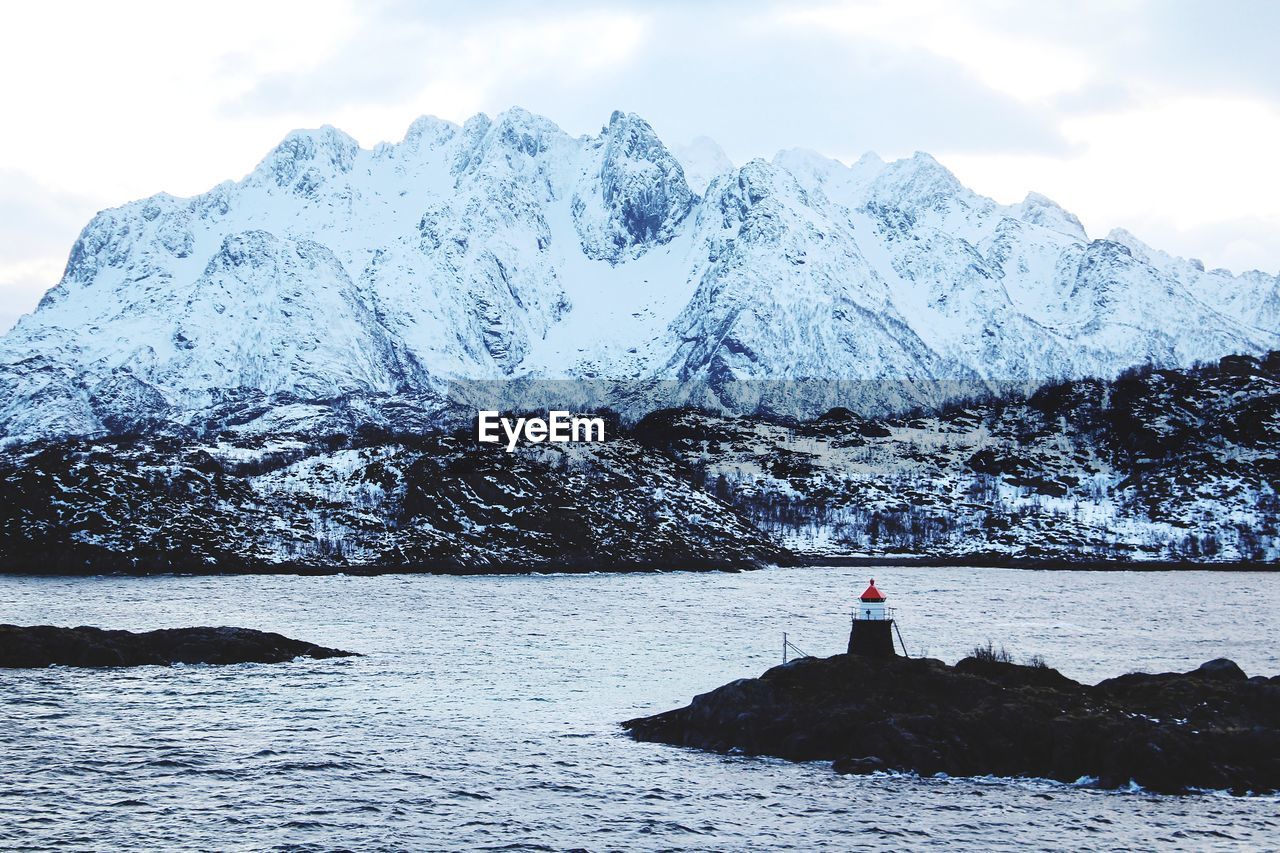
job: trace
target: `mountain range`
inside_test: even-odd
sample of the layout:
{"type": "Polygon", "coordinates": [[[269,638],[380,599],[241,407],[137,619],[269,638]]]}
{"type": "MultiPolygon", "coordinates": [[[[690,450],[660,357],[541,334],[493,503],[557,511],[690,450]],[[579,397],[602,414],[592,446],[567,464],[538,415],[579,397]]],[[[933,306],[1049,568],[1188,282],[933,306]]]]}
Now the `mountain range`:
{"type": "Polygon", "coordinates": [[[62,278],[0,343],[0,445],[102,434],[329,433],[368,425],[406,432],[439,423],[468,382],[518,389],[543,380],[569,380],[582,405],[610,405],[636,418],[664,404],[691,403],[726,412],[815,416],[838,404],[861,411],[946,402],[955,387],[980,390],[1116,373],[1135,363],[1169,367],[1280,348],[1280,277],[1254,271],[1238,275],[1165,254],[1120,230],[1092,240],[1076,217],[1037,193],[1006,206],[970,191],[927,153],[887,163],[870,154],[849,165],[798,149],[734,166],[710,139],[672,150],[637,115],[615,112],[598,134],[574,138],[544,118],[513,108],[493,118],[479,114],[460,126],[428,116],[414,121],[402,141],[366,149],[334,127],[291,133],[245,177],[191,198],[158,195],[98,213],[74,243],[62,278]]]}

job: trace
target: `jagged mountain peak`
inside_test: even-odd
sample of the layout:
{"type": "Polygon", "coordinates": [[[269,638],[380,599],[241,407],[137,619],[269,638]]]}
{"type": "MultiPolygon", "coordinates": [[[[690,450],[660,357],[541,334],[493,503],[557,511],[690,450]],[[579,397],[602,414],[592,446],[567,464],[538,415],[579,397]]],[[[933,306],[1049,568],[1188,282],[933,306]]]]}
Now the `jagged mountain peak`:
{"type": "Polygon", "coordinates": [[[665,182],[677,179],[684,183],[683,168],[680,163],[661,141],[648,122],[636,114],[614,111],[609,122],[602,130],[599,142],[605,149],[605,166],[616,169],[634,162],[653,165],[662,173],[653,176],[657,181],[665,182]]]}
{"type": "Polygon", "coordinates": [[[1124,228],[1116,227],[1109,231],[1105,239],[1131,246],[1132,247],[1141,247],[1146,248],[1146,245],[1130,231],[1124,228]]]}
{"type": "Polygon", "coordinates": [[[477,140],[485,134],[493,124],[493,120],[488,114],[481,112],[470,117],[463,122],[462,131],[465,137],[470,140],[477,140]]]}
{"type": "Polygon", "coordinates": [[[738,168],[717,179],[707,191],[705,202],[708,212],[715,211],[720,218],[722,227],[748,227],[748,233],[767,241],[789,235],[791,231],[783,223],[784,219],[797,225],[812,215],[813,209],[825,203],[825,196],[813,193],[814,186],[803,181],[803,172],[799,175],[777,163],[754,157],[738,168]]]}
{"type": "Polygon", "coordinates": [[[876,170],[882,169],[887,164],[879,154],[873,151],[869,151],[861,155],[851,168],[857,169],[876,170]]]}
{"type": "Polygon", "coordinates": [[[349,172],[360,149],[359,143],[352,137],[329,124],[317,129],[292,131],[259,163],[254,172],[273,179],[279,186],[287,186],[296,180],[306,169],[313,167],[331,173],[349,172]]]}
{"type": "Polygon", "coordinates": [[[605,135],[615,136],[628,132],[635,133],[656,139],[656,135],[647,121],[634,112],[619,110],[614,110],[610,115],[609,119],[602,131],[605,135]]]}
{"type": "Polygon", "coordinates": [[[482,170],[484,163],[498,163],[502,168],[523,169],[522,163],[540,159],[550,152],[567,147],[572,143],[571,138],[554,122],[518,107],[512,107],[491,118],[483,113],[473,116],[465,122],[462,128],[462,145],[454,171],[459,174],[482,170]]]}
{"type": "Polygon", "coordinates": [[[871,196],[879,202],[899,207],[942,212],[957,197],[977,197],[963,186],[956,176],[929,154],[917,151],[914,155],[891,162],[875,178],[870,191],[871,196]]]}
{"type": "Polygon", "coordinates": [[[626,258],[638,256],[652,246],[668,243],[695,203],[696,197],[689,188],[680,162],[663,144],[646,121],[634,114],[615,111],[600,136],[589,144],[589,151],[598,157],[598,165],[590,166],[585,183],[574,196],[573,215],[579,231],[583,250],[588,257],[616,264],[626,258]]]}
{"type": "Polygon", "coordinates": [[[1073,214],[1067,211],[1050,198],[1033,191],[1028,193],[1023,201],[1014,207],[1020,220],[1058,231],[1084,241],[1089,240],[1081,221],[1073,214]]]}
{"type": "Polygon", "coordinates": [[[1149,261],[1154,250],[1131,232],[1123,228],[1113,228],[1106,235],[1105,240],[1125,247],[1132,256],[1144,261],[1149,261]]]}
{"type": "Polygon", "coordinates": [[[865,201],[868,188],[874,179],[884,171],[886,164],[874,153],[863,154],[853,165],[847,165],[839,160],[828,157],[810,149],[792,148],[778,151],[770,162],[794,176],[805,187],[818,190],[831,199],[853,208],[859,207],[865,201]]]}
{"type": "Polygon", "coordinates": [[[547,150],[551,145],[568,139],[568,135],[554,122],[544,117],[532,113],[520,107],[511,107],[497,115],[486,134],[488,139],[498,142],[529,156],[536,156],[547,150]]]}
{"type": "Polygon", "coordinates": [[[461,128],[455,123],[430,115],[423,115],[413,121],[408,128],[399,146],[415,151],[423,147],[434,148],[449,142],[460,132],[461,128]]]}
{"type": "Polygon", "coordinates": [[[809,148],[796,147],[779,150],[772,158],[770,163],[798,175],[807,173],[820,182],[825,180],[833,173],[848,170],[844,164],[809,148]]]}

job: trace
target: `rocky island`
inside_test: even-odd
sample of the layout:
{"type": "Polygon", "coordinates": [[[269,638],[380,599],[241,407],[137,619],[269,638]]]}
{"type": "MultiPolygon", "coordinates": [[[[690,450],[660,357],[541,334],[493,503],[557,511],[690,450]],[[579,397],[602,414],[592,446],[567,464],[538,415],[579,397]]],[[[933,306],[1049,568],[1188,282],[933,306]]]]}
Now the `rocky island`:
{"type": "Polygon", "coordinates": [[[112,667],[185,664],[281,663],[300,657],[327,658],[359,656],[351,652],[320,646],[273,633],[238,627],[198,627],[157,630],[139,633],[90,627],[74,627],[0,625],[0,668],[39,668],[55,665],[85,667],[112,667]]]}
{"type": "Polygon", "coordinates": [[[829,760],[837,772],[905,771],[924,775],[1036,777],[1071,782],[1087,779],[1100,787],[1115,788],[1134,783],[1158,793],[1184,793],[1199,789],[1228,789],[1239,795],[1280,790],[1280,677],[1249,677],[1233,662],[1219,658],[1187,673],[1129,674],[1090,685],[1078,683],[1045,665],[1018,665],[991,655],[970,656],[952,666],[938,660],[842,654],[827,658],[802,658],[698,696],[688,706],[622,724],[638,740],[802,761],[829,760]]]}

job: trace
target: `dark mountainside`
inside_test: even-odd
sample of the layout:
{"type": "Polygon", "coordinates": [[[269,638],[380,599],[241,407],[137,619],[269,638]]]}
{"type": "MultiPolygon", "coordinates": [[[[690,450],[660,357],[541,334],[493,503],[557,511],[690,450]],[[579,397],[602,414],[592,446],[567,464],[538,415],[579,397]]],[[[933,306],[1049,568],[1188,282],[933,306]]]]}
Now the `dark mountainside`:
{"type": "Polygon", "coordinates": [[[29,444],[0,452],[0,570],[22,573],[428,571],[456,572],[744,568],[773,563],[858,557],[1013,563],[1271,565],[1279,558],[1280,352],[1261,359],[1240,355],[1188,371],[1133,369],[1114,381],[1084,380],[1048,385],[1029,397],[951,405],[942,411],[871,420],[840,408],[807,422],[763,416],[733,418],[690,409],[660,410],[629,426],[611,422],[605,444],[526,444],[513,453],[475,442],[473,433],[396,435],[371,426],[347,433],[221,431],[199,437],[130,435],[29,444]]]}
{"type": "Polygon", "coordinates": [[[1280,352],[1260,360],[1239,355],[1186,371],[1133,368],[1112,381],[1084,380],[1048,384],[1026,398],[954,404],[938,412],[872,420],[838,408],[811,422],[733,420],[680,411],[656,414],[637,428],[646,443],[674,453],[706,489],[743,510],[756,525],[796,552],[817,559],[856,555],[913,557],[974,563],[1273,563],[1280,558],[1280,352]]]}
{"type": "Polygon", "coordinates": [[[321,659],[359,656],[354,653],[320,646],[273,633],[235,627],[200,627],[157,630],[139,633],[90,627],[66,627],[0,625],[0,668],[40,668],[55,665],[81,667],[112,667],[183,664],[281,663],[304,657],[321,659]]]}
{"type": "Polygon", "coordinates": [[[1128,674],[1090,686],[1077,683],[1046,666],[1027,666],[970,656],[951,667],[938,660],[837,655],[826,659],[802,658],[772,669],[759,678],[738,680],[695,698],[689,706],[622,724],[636,739],[717,751],[774,756],[799,761],[830,760],[838,772],[907,771],[925,775],[1033,777],[1072,782],[1091,777],[1103,788],[1123,787],[1131,781],[1160,793],[1184,793],[1194,789],[1229,789],[1236,793],[1263,793],[1280,789],[1280,677],[1247,677],[1233,662],[1219,659],[1185,674],[1128,674]]]}

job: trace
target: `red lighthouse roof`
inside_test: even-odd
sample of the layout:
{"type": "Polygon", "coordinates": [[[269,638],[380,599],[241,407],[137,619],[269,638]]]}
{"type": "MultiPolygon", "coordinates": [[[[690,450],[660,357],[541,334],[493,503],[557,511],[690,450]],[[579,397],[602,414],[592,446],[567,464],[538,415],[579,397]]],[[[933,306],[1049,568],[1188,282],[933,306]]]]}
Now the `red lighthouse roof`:
{"type": "Polygon", "coordinates": [[[884,595],[876,588],[874,579],[870,579],[868,588],[861,595],[860,600],[864,602],[882,602],[886,600],[884,595]]]}

